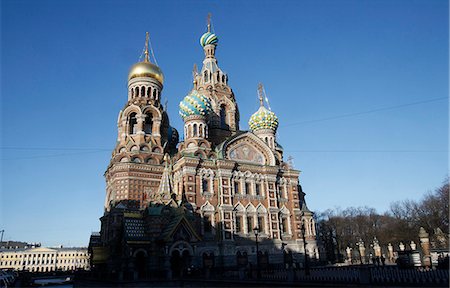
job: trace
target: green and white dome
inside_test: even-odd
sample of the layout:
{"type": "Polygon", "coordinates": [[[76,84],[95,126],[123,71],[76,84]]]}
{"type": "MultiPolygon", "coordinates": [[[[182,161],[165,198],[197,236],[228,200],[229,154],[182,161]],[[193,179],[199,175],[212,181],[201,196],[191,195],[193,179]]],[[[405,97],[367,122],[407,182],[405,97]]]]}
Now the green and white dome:
{"type": "Polygon", "coordinates": [[[201,46],[203,47],[207,45],[212,44],[217,45],[218,41],[218,40],[217,36],[213,33],[209,32],[206,32],[201,36],[200,41],[201,46]]]}
{"type": "Polygon", "coordinates": [[[271,111],[267,109],[263,106],[261,106],[256,113],[253,114],[250,118],[249,122],[249,126],[252,131],[255,131],[263,129],[268,129],[272,130],[276,132],[279,122],[278,121],[278,117],[271,111]]]}
{"type": "Polygon", "coordinates": [[[212,111],[212,107],[209,99],[205,96],[194,89],[181,101],[179,105],[180,109],[179,112],[180,116],[184,119],[189,116],[195,115],[202,116],[206,116],[212,111]]]}

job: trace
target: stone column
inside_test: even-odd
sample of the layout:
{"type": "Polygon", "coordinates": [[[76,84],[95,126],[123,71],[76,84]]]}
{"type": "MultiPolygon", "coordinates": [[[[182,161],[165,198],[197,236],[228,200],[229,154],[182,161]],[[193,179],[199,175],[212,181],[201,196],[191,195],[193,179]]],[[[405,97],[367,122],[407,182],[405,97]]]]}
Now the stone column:
{"type": "Polygon", "coordinates": [[[137,124],[137,133],[135,134],[145,134],[144,129],[144,123],[146,116],[145,114],[141,114],[136,116],[137,124]]]}
{"type": "Polygon", "coordinates": [[[423,265],[428,267],[431,266],[430,248],[429,235],[423,227],[420,227],[419,234],[420,244],[422,248],[423,254],[422,260],[423,264],[423,265]]]}

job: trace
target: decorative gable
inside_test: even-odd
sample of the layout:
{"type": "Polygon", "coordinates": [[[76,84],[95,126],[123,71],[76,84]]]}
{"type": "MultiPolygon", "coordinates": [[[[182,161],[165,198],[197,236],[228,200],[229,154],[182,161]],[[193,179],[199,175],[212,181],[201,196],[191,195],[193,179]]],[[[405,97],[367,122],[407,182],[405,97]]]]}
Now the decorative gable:
{"type": "Polygon", "coordinates": [[[275,157],[273,153],[266,143],[252,133],[247,132],[230,139],[227,143],[224,144],[223,151],[223,157],[226,159],[233,160],[237,162],[260,165],[268,165],[272,166],[275,165],[275,157]]]}

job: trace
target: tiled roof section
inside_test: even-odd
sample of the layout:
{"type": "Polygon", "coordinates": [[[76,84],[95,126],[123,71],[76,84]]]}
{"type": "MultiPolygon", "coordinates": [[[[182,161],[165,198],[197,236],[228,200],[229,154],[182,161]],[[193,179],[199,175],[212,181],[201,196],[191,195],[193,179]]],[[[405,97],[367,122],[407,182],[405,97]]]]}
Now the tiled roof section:
{"type": "Polygon", "coordinates": [[[124,221],[125,235],[126,239],[143,239],[146,237],[145,228],[145,223],[143,219],[135,218],[125,218],[124,221]]]}

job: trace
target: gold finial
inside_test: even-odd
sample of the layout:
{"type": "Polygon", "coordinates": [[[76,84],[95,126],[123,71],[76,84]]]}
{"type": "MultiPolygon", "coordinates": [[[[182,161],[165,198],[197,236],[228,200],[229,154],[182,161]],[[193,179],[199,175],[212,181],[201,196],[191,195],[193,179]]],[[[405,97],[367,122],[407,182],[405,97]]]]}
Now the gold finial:
{"type": "Polygon", "coordinates": [[[258,85],[258,94],[260,102],[260,106],[263,106],[263,85],[264,84],[260,83],[258,85]]]}
{"type": "Polygon", "coordinates": [[[144,62],[150,62],[149,57],[149,44],[148,46],[149,42],[149,34],[150,33],[146,32],[146,36],[145,49],[145,53],[144,51],[145,57],[144,62]]]}
{"type": "Polygon", "coordinates": [[[207,28],[208,30],[206,31],[211,32],[210,29],[211,31],[211,13],[208,13],[207,18],[207,28]]]}

